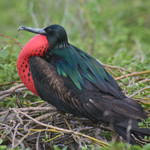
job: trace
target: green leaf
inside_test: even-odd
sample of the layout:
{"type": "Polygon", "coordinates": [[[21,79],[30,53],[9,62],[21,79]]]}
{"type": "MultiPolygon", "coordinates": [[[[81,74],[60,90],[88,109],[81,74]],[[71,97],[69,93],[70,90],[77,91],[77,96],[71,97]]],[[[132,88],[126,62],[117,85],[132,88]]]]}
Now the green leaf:
{"type": "Polygon", "coordinates": [[[56,145],[53,146],[54,150],[62,150],[56,145]]]}
{"type": "Polygon", "coordinates": [[[48,134],[45,134],[45,138],[48,139],[49,139],[49,138],[48,134]]]}
{"type": "Polygon", "coordinates": [[[0,150],[6,150],[7,148],[7,146],[5,145],[0,145],[0,150]]]}
{"type": "Polygon", "coordinates": [[[3,141],[0,137],[0,145],[1,145],[3,141]]]}
{"type": "Polygon", "coordinates": [[[67,150],[68,146],[66,146],[61,150],[67,150]]]}

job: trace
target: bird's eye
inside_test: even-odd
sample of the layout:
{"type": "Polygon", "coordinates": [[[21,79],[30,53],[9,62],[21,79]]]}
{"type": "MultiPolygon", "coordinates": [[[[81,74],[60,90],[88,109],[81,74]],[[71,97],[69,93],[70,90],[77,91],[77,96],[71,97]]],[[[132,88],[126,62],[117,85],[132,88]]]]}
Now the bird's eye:
{"type": "Polygon", "coordinates": [[[50,28],[46,31],[49,33],[51,33],[52,29],[50,28]]]}

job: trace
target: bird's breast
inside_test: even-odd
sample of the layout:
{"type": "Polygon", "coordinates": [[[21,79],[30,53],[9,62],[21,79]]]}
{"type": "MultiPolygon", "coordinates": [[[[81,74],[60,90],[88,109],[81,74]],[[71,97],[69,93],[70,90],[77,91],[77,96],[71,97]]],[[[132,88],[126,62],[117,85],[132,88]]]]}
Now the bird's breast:
{"type": "Polygon", "coordinates": [[[41,57],[46,53],[49,46],[49,44],[47,40],[46,36],[41,35],[37,35],[35,36],[31,39],[29,41],[24,47],[20,53],[17,60],[17,70],[20,77],[20,78],[27,88],[32,92],[37,95],[38,95],[36,90],[34,84],[31,74],[30,70],[29,61],[32,56],[37,56],[41,57]]]}

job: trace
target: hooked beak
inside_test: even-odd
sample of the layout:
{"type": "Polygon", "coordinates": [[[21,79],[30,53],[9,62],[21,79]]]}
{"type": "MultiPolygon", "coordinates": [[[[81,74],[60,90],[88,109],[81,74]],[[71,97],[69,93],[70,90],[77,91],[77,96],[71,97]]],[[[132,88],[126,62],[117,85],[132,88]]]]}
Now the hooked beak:
{"type": "Polygon", "coordinates": [[[20,26],[18,29],[18,31],[23,30],[34,33],[38,34],[42,34],[45,35],[46,33],[44,29],[34,28],[29,27],[25,26],[20,26]]]}

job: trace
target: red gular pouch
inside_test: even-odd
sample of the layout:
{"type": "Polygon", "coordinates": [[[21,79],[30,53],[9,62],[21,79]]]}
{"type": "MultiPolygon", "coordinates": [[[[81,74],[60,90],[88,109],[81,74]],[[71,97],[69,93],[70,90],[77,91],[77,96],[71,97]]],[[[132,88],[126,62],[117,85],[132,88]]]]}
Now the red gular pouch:
{"type": "Polygon", "coordinates": [[[32,92],[37,95],[38,95],[38,94],[35,88],[32,76],[31,75],[29,64],[29,61],[30,57],[35,56],[37,56],[42,57],[47,51],[50,46],[48,42],[47,37],[44,35],[39,34],[35,36],[29,40],[29,41],[24,47],[20,53],[17,60],[17,70],[20,77],[20,78],[26,87],[32,92]]]}

